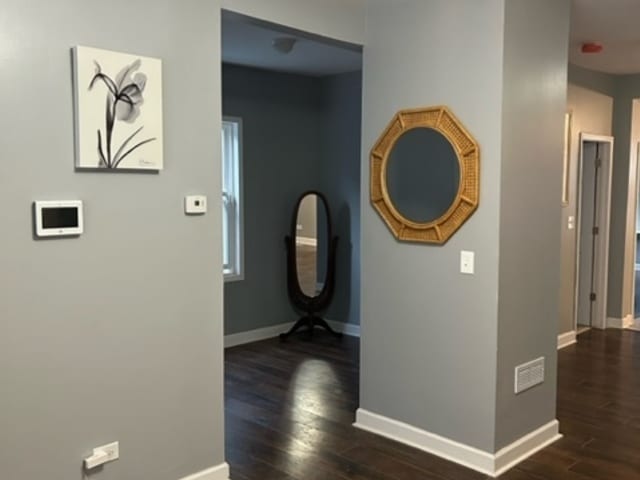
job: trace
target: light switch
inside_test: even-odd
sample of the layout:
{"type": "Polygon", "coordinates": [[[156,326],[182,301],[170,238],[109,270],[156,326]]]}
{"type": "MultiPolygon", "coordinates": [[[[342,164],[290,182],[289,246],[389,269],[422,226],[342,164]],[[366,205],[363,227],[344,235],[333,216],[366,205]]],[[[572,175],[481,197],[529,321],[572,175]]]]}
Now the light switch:
{"type": "Polygon", "coordinates": [[[205,214],[207,211],[207,197],[203,195],[191,195],[185,197],[185,213],[190,215],[205,214]]]}
{"type": "Polygon", "coordinates": [[[568,219],[567,223],[567,227],[570,231],[571,230],[575,228],[575,217],[573,216],[569,216],[568,219]]]}
{"type": "Polygon", "coordinates": [[[474,274],[474,260],[475,254],[471,251],[461,251],[460,256],[460,272],[464,274],[474,274]]]}

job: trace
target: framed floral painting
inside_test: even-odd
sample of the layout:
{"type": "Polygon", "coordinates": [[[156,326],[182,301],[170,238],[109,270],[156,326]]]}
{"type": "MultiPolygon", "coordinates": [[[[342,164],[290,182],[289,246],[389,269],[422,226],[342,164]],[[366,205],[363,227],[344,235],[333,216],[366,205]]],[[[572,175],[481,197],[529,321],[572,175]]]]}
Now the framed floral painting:
{"type": "Polygon", "coordinates": [[[86,47],[78,46],[73,49],[74,69],[76,168],[103,170],[161,170],[163,166],[162,70],[161,60],[152,58],[86,47]]]}

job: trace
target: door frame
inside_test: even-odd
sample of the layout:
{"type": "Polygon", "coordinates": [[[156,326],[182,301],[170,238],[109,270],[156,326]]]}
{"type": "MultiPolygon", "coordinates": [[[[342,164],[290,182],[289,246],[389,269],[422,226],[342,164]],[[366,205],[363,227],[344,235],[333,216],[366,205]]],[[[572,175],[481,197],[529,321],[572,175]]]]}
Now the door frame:
{"type": "Polygon", "coordinates": [[[596,291],[603,293],[597,296],[593,307],[596,312],[592,320],[592,328],[606,329],[607,325],[607,310],[608,264],[611,196],[614,138],[610,136],[591,134],[581,132],[579,138],[578,172],[577,191],[576,220],[575,282],[574,301],[574,316],[573,323],[575,332],[578,328],[578,297],[580,285],[580,243],[582,223],[581,213],[582,207],[583,183],[584,143],[599,143],[608,145],[608,154],[602,157],[600,190],[597,208],[600,220],[598,240],[595,250],[596,258],[594,268],[594,273],[596,284],[596,291]]]}
{"type": "Polygon", "coordinates": [[[634,202],[632,207],[633,211],[633,215],[632,220],[628,226],[629,235],[633,248],[632,252],[633,266],[631,282],[632,289],[631,292],[631,306],[632,324],[631,328],[635,330],[640,330],[640,319],[636,319],[635,314],[635,300],[636,278],[636,264],[638,260],[637,251],[637,239],[639,230],[637,225],[638,203],[640,200],[640,141],[635,144],[636,149],[636,153],[634,162],[635,166],[635,189],[634,202]]]}

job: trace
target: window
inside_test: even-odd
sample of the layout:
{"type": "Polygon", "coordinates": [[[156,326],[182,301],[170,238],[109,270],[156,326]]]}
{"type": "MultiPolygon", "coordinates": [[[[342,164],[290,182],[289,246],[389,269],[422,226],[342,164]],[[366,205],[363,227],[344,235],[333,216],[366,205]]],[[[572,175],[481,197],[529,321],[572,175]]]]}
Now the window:
{"type": "Polygon", "coordinates": [[[222,197],[223,210],[222,214],[223,248],[223,269],[225,280],[241,280],[243,276],[243,245],[242,200],[242,123],[240,118],[224,117],[222,124],[222,197]]]}

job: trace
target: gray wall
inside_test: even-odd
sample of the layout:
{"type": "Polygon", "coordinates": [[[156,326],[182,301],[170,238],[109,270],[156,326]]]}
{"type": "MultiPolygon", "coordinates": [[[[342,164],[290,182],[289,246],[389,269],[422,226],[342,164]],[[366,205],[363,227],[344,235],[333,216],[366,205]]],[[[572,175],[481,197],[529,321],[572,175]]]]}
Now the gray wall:
{"type": "Polygon", "coordinates": [[[568,68],[568,76],[569,82],[612,97],[616,91],[616,76],[610,74],[589,70],[569,63],[568,68]]]}
{"type": "MultiPolygon", "coordinates": [[[[610,96],[614,97],[612,133],[614,137],[614,153],[612,185],[610,241],[607,316],[620,319],[632,313],[633,290],[633,257],[635,246],[635,237],[626,234],[634,228],[636,193],[633,188],[636,172],[634,144],[638,141],[632,135],[633,100],[640,97],[640,75],[610,75],[594,72],[570,65],[569,70],[569,78],[570,82],[610,96]]],[[[563,317],[563,322],[560,327],[561,331],[568,329],[563,317]]]]}
{"type": "Polygon", "coordinates": [[[0,49],[0,106],[3,114],[0,118],[0,198],[2,206],[0,353],[0,478],[15,480],[54,479],[81,480],[81,461],[96,446],[119,439],[122,459],[105,466],[95,478],[173,480],[223,462],[222,347],[222,296],[220,224],[220,135],[210,134],[220,130],[219,13],[216,1],[190,0],[178,3],[168,0],[89,2],[79,0],[39,1],[5,0],[0,7],[3,40],[0,49]],[[158,57],[163,60],[165,170],[156,174],[74,172],[73,129],[70,48],[79,44],[158,57]],[[37,241],[32,239],[31,202],[37,199],[75,199],[85,201],[85,233],[78,238],[37,241]],[[211,208],[206,216],[188,217],[183,214],[183,195],[190,193],[208,194],[211,208]]]}
{"type": "Polygon", "coordinates": [[[636,166],[632,160],[632,144],[638,141],[632,137],[632,122],[633,100],[640,97],[640,75],[624,75],[616,78],[616,90],[614,102],[613,134],[615,138],[612,184],[612,196],[609,265],[608,304],[607,313],[609,317],[622,318],[632,313],[633,291],[633,251],[636,247],[634,235],[628,236],[628,228],[634,229],[635,221],[634,217],[636,197],[634,185],[636,166]]]}
{"type": "MultiPolygon", "coordinates": [[[[371,207],[362,208],[362,309],[361,408],[398,420],[491,453],[555,418],[556,346],[558,315],[561,163],[565,104],[569,1],[546,0],[533,4],[523,0],[486,2],[406,1],[396,6],[380,0],[369,2],[364,68],[363,146],[371,146],[397,109],[446,103],[476,138],[481,148],[481,195],[479,209],[446,245],[438,247],[397,242],[371,207]],[[514,366],[542,355],[548,359],[546,384],[517,397],[513,393],[514,366]],[[458,273],[460,249],[476,251],[475,276],[458,273]],[[531,124],[540,126],[536,135],[531,134],[531,124]],[[545,38],[540,42],[539,31],[545,30],[545,38]],[[449,35],[455,23],[456,36],[449,35]]],[[[363,151],[362,205],[368,202],[369,159],[363,151]]]]}
{"type": "Polygon", "coordinates": [[[361,247],[361,332],[360,407],[486,451],[494,449],[496,374],[499,217],[500,186],[502,75],[503,1],[408,0],[398,3],[381,0],[372,0],[368,5],[366,46],[364,52],[363,115],[361,195],[362,215],[361,247]],[[369,203],[369,150],[398,109],[447,104],[477,140],[481,149],[481,181],[479,209],[444,246],[398,242],[369,203]],[[459,274],[460,250],[471,250],[476,252],[476,275],[459,274]]]}
{"type": "MultiPolygon", "coordinates": [[[[580,154],[580,136],[581,132],[604,135],[612,135],[613,97],[598,91],[569,83],[567,93],[567,109],[572,113],[570,152],[569,186],[569,202],[562,210],[561,228],[562,232],[560,303],[559,333],[569,332],[575,329],[574,317],[576,277],[576,244],[578,176],[579,171],[578,167],[580,154]],[[568,229],[569,217],[573,217],[574,229],[568,229]]],[[[570,66],[569,70],[570,80],[573,68],[570,66]]]]}
{"type": "Polygon", "coordinates": [[[560,277],[560,209],[562,174],[563,129],[566,103],[570,1],[538,0],[534,5],[528,0],[507,0],[506,5],[504,47],[503,112],[499,257],[498,336],[497,363],[498,370],[495,445],[497,451],[526,434],[555,419],[558,321],[560,277]],[[513,388],[514,366],[542,356],[546,359],[544,384],[515,396],[513,388]]]}
{"type": "Polygon", "coordinates": [[[330,205],[335,235],[339,237],[337,256],[336,288],[333,301],[327,313],[327,317],[333,320],[356,324],[360,323],[360,178],[362,95],[362,71],[322,78],[324,111],[322,189],[326,194],[330,205]]]}
{"type": "Polygon", "coordinates": [[[245,280],[225,283],[225,334],[232,334],[283,323],[298,319],[287,297],[284,236],[290,234],[291,220],[296,200],[305,190],[318,190],[326,193],[332,212],[335,232],[341,239],[339,243],[336,296],[327,317],[333,320],[357,322],[359,300],[356,280],[359,273],[357,248],[352,249],[354,231],[358,231],[359,205],[354,199],[359,197],[359,152],[360,74],[348,74],[325,79],[280,73],[229,65],[223,65],[223,113],[243,118],[243,167],[245,259],[245,280]]]}
{"type": "Polygon", "coordinates": [[[240,117],[243,121],[243,144],[244,280],[224,283],[225,304],[224,311],[225,334],[231,334],[296,320],[296,315],[288,301],[286,283],[286,259],[284,237],[290,234],[291,220],[296,200],[305,190],[318,189],[321,163],[322,121],[320,80],[315,78],[228,65],[223,65],[223,114],[240,117]]]}
{"type": "Polygon", "coordinates": [[[229,10],[249,16],[264,20],[297,30],[303,35],[313,34],[325,37],[325,39],[351,43],[357,45],[364,45],[365,19],[365,5],[367,0],[304,0],[220,0],[222,7],[229,10]]]}

